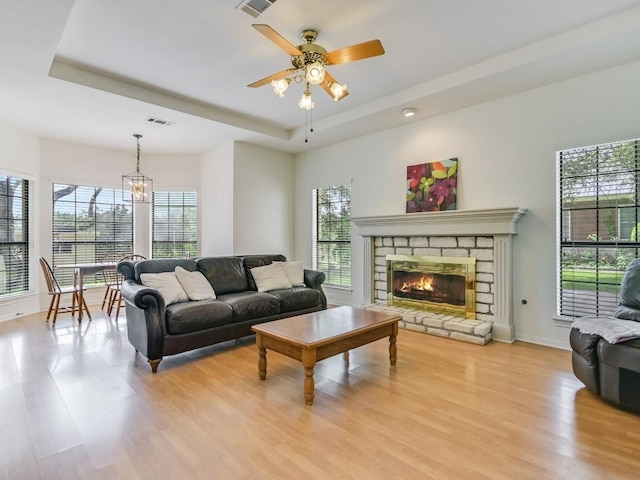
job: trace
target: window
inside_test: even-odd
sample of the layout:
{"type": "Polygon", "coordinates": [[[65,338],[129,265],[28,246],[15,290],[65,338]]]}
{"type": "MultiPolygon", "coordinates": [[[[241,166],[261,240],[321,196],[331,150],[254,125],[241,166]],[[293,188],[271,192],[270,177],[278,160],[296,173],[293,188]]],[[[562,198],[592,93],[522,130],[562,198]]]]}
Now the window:
{"type": "MultiPolygon", "coordinates": [[[[53,268],[57,279],[61,285],[70,285],[74,282],[72,269],[57,269],[56,265],[75,263],[91,263],[100,261],[106,254],[129,254],[133,252],[133,217],[132,204],[124,202],[121,190],[64,184],[53,184],[53,268]]],[[[102,282],[102,276],[85,276],[84,284],[93,284],[102,282]]]]}
{"type": "Polygon", "coordinates": [[[637,230],[640,225],[640,139],[558,152],[559,178],[559,252],[558,313],[563,316],[574,317],[586,315],[612,315],[617,305],[621,279],[627,264],[633,259],[638,257],[640,243],[637,230]]]}
{"type": "Polygon", "coordinates": [[[0,297],[7,295],[28,291],[29,285],[29,232],[28,228],[29,208],[29,182],[20,178],[6,175],[0,175],[0,297]]]}
{"type": "Polygon", "coordinates": [[[153,211],[152,258],[177,258],[187,255],[197,255],[197,192],[153,192],[153,211]]]}
{"type": "Polygon", "coordinates": [[[350,205],[351,189],[350,185],[342,185],[325,188],[314,189],[313,203],[314,219],[313,244],[313,268],[324,272],[326,276],[325,285],[330,286],[347,288],[351,287],[350,205]]]}

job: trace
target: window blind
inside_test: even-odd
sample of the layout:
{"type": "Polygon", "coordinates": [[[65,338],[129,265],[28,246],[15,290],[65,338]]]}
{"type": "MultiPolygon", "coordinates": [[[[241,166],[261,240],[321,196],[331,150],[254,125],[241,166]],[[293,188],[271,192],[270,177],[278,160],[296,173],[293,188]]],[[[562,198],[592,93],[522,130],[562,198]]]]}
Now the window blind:
{"type": "MultiPolygon", "coordinates": [[[[71,285],[73,281],[73,270],[65,268],[57,268],[58,265],[66,264],[99,262],[106,254],[133,254],[133,213],[131,204],[124,202],[121,190],[96,187],[53,183],[53,258],[52,267],[60,285],[71,285]]],[[[102,282],[102,275],[84,277],[85,285],[102,282]]]]}
{"type": "Polygon", "coordinates": [[[351,287],[351,255],[350,212],[351,188],[349,184],[315,189],[314,196],[314,230],[313,234],[314,268],[324,272],[326,276],[325,284],[330,286],[345,287],[351,287]]]}
{"type": "Polygon", "coordinates": [[[559,215],[558,312],[561,316],[576,317],[587,315],[613,315],[619,299],[620,284],[625,268],[631,260],[638,257],[640,246],[638,231],[640,219],[639,186],[640,140],[630,140],[562,151],[558,152],[559,182],[559,215]]]}
{"type": "Polygon", "coordinates": [[[28,291],[29,287],[29,202],[29,181],[22,178],[0,174],[0,296],[14,294],[28,291]]]}
{"type": "Polygon", "coordinates": [[[152,258],[177,258],[185,256],[197,256],[198,202],[197,192],[154,192],[153,197],[152,217],[153,221],[152,248],[152,258]]]}

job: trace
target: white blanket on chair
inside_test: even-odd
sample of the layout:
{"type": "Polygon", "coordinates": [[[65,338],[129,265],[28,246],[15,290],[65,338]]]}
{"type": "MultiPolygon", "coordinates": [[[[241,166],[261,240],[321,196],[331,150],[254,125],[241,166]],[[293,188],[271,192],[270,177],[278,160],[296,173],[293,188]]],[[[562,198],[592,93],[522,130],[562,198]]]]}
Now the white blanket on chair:
{"type": "Polygon", "coordinates": [[[636,338],[640,338],[640,322],[628,320],[624,320],[612,317],[585,316],[577,320],[572,323],[572,327],[579,329],[581,333],[599,335],[612,344],[617,343],[636,338]]]}

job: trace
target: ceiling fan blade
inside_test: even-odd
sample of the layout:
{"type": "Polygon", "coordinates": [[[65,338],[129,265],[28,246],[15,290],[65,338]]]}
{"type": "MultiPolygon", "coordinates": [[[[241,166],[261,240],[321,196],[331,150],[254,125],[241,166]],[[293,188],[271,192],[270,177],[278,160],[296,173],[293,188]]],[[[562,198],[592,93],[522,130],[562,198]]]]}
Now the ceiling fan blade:
{"type": "Polygon", "coordinates": [[[330,65],[342,64],[381,55],[385,53],[384,49],[380,41],[378,39],[354,45],[329,52],[326,56],[327,63],[330,65]]]}
{"type": "MultiPolygon", "coordinates": [[[[334,96],[334,92],[332,92],[330,87],[332,83],[338,83],[333,76],[331,76],[325,69],[325,74],[323,82],[320,84],[323,89],[328,94],[333,98],[334,96]]],[[[341,96],[336,100],[339,101],[346,97],[350,93],[346,90],[344,90],[341,96]]]]}
{"type": "Polygon", "coordinates": [[[248,85],[248,87],[256,88],[264,85],[269,83],[273,80],[277,80],[285,77],[295,70],[294,68],[290,68],[274,74],[257,81],[248,85]]]}
{"type": "Polygon", "coordinates": [[[303,54],[297,47],[292,44],[278,33],[272,28],[265,24],[252,24],[252,26],[284,51],[293,56],[298,56],[303,54]]]}

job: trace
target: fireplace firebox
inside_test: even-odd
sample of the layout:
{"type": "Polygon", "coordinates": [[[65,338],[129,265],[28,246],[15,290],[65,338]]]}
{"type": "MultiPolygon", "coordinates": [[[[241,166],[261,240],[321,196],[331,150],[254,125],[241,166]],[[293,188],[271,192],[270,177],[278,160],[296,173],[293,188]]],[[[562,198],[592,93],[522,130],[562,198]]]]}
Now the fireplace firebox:
{"type": "Polygon", "coordinates": [[[387,271],[387,305],[403,307],[441,313],[448,313],[463,316],[468,319],[475,319],[475,258],[457,257],[386,255],[387,271]]]}

